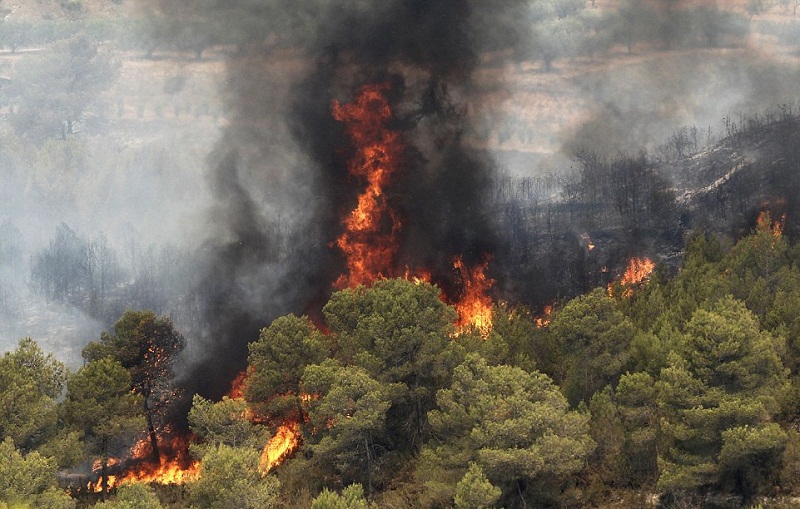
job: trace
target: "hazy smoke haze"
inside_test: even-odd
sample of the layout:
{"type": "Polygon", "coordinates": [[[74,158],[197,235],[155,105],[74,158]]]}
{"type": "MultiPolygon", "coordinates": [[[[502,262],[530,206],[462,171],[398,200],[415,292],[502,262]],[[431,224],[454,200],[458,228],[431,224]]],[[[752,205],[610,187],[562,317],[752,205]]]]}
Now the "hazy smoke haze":
{"type": "MultiPolygon", "coordinates": [[[[30,335],[75,363],[81,348],[128,307],[145,307],[170,314],[189,339],[182,373],[195,389],[219,396],[247,356],[247,343],[281,313],[317,313],[344,266],[332,243],[341,231],[340,217],[351,207],[360,185],[347,176],[343,127],[331,114],[332,101],[348,102],[363,83],[392,82],[391,101],[407,147],[402,173],[392,185],[392,200],[404,216],[400,257],[407,265],[429,267],[446,281],[450,258],[458,253],[471,263],[494,253],[498,274],[508,273],[518,261],[502,257],[515,234],[490,192],[505,174],[534,178],[568,173],[579,151],[659,155],[659,148],[681,126],[695,126],[706,144],[724,137],[726,122],[796,101],[799,20],[778,6],[767,12],[747,12],[745,3],[551,0],[333,1],[244,0],[239,2],[144,0],[121,7],[86,5],[80,14],[62,12],[54,2],[50,17],[79,27],[62,42],[25,42],[0,54],[3,104],[0,205],[3,262],[0,283],[3,324],[0,346],[9,350],[21,335],[30,335]],[[95,34],[79,21],[103,17],[132,20],[127,31],[95,34]],[[69,258],[81,268],[80,284],[59,286],[53,268],[69,258]],[[59,87],[78,66],[92,71],[81,95],[59,87]],[[62,222],[75,234],[70,243],[53,243],[62,222]],[[115,255],[101,264],[104,237],[115,255]],[[34,113],[52,110],[52,120],[34,113]]],[[[535,300],[553,294],[533,288],[549,269],[540,268],[520,276],[498,291],[535,300]]],[[[42,12],[13,7],[3,23],[45,23],[42,12]]],[[[556,192],[549,187],[535,193],[542,200],[556,192]]]]}

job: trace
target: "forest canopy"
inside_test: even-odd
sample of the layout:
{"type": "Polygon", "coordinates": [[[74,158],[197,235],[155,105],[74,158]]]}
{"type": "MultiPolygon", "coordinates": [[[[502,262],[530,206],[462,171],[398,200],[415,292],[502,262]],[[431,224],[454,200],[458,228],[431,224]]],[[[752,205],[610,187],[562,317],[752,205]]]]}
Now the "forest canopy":
{"type": "Polygon", "coordinates": [[[0,2],[0,353],[0,509],[481,508],[784,508],[800,501],[800,109],[795,85],[800,80],[798,0],[681,1],[677,0],[352,0],[49,0],[0,2]],[[384,256],[365,277],[351,277],[365,248],[384,256]],[[481,307],[480,326],[463,319],[468,303],[481,307]],[[625,265],[648,267],[644,276],[628,279],[625,265]]]}
{"type": "MultiPolygon", "coordinates": [[[[324,308],[324,323],[289,314],[273,321],[250,345],[249,365],[242,392],[217,402],[195,396],[188,421],[199,442],[190,449],[199,462],[198,475],[179,493],[162,485],[128,484],[113,488],[103,507],[128,507],[133,493],[150,507],[554,507],[601,506],[616,496],[633,503],[656,492],[664,504],[748,503],[765,496],[774,501],[800,492],[800,435],[794,429],[800,414],[796,396],[800,390],[800,330],[794,310],[800,302],[800,252],[767,217],[746,237],[729,247],[714,237],[698,234],[690,243],[682,269],[672,278],[657,270],[651,279],[617,295],[605,288],[556,304],[550,324],[539,322],[524,307],[495,306],[495,327],[486,338],[477,330],[455,334],[453,309],[439,300],[437,288],[427,283],[393,279],[334,293],[324,308]],[[289,423],[297,441],[279,460],[266,467],[260,449],[289,423]]],[[[56,473],[99,458],[99,474],[124,442],[151,434],[142,398],[161,402],[169,375],[138,362],[134,345],[176,345],[170,323],[150,313],[128,311],[114,329],[86,348],[87,365],[72,373],[28,338],[0,359],[0,399],[3,403],[0,490],[4,500],[33,507],[84,507],[92,496],[84,493],[74,500],[59,490],[56,473]]]]}

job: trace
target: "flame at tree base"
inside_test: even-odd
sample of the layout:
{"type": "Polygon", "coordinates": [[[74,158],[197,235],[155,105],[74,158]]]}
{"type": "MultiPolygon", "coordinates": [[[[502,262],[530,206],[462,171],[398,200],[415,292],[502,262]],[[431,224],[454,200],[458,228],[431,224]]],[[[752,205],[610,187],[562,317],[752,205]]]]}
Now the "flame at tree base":
{"type": "Polygon", "coordinates": [[[545,328],[549,326],[551,322],[551,317],[553,309],[553,305],[547,305],[543,308],[541,316],[537,317],[534,321],[535,325],[539,328],[545,328]]]}
{"type": "Polygon", "coordinates": [[[482,337],[487,338],[493,326],[492,315],[493,302],[488,293],[495,281],[486,277],[485,272],[488,268],[488,259],[481,265],[476,266],[471,269],[466,267],[461,257],[456,257],[453,265],[462,284],[463,293],[460,299],[453,304],[459,316],[455,324],[457,333],[463,333],[473,328],[479,332],[482,337]]]}
{"type": "Polygon", "coordinates": [[[126,482],[159,483],[157,484],[183,484],[195,480],[199,477],[200,462],[195,460],[191,461],[187,467],[173,461],[166,460],[157,466],[153,465],[143,466],[127,472],[119,478],[119,483],[126,482]]]}
{"type": "MultiPolygon", "coordinates": [[[[624,288],[622,296],[629,299],[633,294],[633,287],[639,285],[649,279],[656,265],[653,261],[648,258],[634,258],[630,258],[627,268],[618,284],[624,288]]],[[[614,296],[614,284],[610,283],[607,288],[609,296],[614,296]]]]}
{"type": "MultiPolygon", "coordinates": [[[[351,144],[351,151],[347,166],[349,175],[366,186],[358,196],[355,207],[340,220],[344,230],[334,244],[344,256],[347,271],[333,283],[336,289],[352,288],[361,285],[367,286],[382,278],[403,277],[407,280],[433,282],[429,270],[404,267],[397,258],[399,247],[399,235],[402,225],[401,217],[387,197],[387,190],[403,166],[404,141],[401,132],[392,128],[394,116],[388,95],[391,87],[389,83],[365,84],[357,90],[352,102],[344,103],[334,100],[331,105],[333,118],[343,124],[343,130],[351,144]]],[[[492,301],[487,292],[495,282],[485,276],[488,260],[478,267],[467,268],[460,256],[454,260],[454,268],[459,290],[457,297],[445,296],[442,300],[455,306],[459,316],[456,325],[457,335],[475,329],[485,338],[492,328],[492,301]]]]}
{"type": "Polygon", "coordinates": [[[259,471],[262,475],[266,475],[269,471],[279,464],[296,450],[299,445],[300,431],[299,423],[294,422],[282,424],[277,430],[275,434],[268,442],[262,450],[259,466],[259,471]]]}
{"type": "Polygon", "coordinates": [[[771,232],[775,238],[780,238],[785,227],[786,216],[785,212],[778,220],[773,221],[769,211],[762,211],[757,218],[756,227],[756,231],[771,232]]]}
{"type": "MultiPolygon", "coordinates": [[[[123,462],[113,458],[109,460],[109,470],[115,474],[109,474],[107,484],[109,489],[114,488],[125,482],[154,483],[166,485],[173,484],[182,484],[198,479],[201,463],[190,456],[189,451],[190,436],[172,435],[166,433],[159,438],[159,462],[153,460],[152,447],[149,438],[144,438],[136,442],[130,451],[130,458],[123,462]]],[[[101,466],[98,461],[94,463],[93,470],[99,481],[88,484],[89,491],[102,492],[102,478],[99,479],[101,466]]]]}

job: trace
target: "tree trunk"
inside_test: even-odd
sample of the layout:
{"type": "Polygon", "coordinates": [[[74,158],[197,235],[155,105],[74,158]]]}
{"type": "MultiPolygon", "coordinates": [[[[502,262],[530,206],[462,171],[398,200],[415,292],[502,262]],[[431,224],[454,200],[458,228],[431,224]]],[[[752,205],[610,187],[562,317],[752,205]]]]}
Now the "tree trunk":
{"type": "Polygon", "coordinates": [[[517,484],[518,494],[519,494],[523,509],[527,507],[527,505],[523,492],[521,484],[519,480],[515,483],[517,484]]]}
{"type": "Polygon", "coordinates": [[[152,415],[148,402],[149,398],[150,397],[146,396],[143,399],[144,412],[146,417],[153,458],[156,464],[160,464],[160,453],[158,447],[158,438],[154,427],[152,415]]]}
{"type": "Polygon", "coordinates": [[[296,399],[298,416],[297,415],[298,422],[302,423],[306,423],[306,415],[302,405],[302,401],[300,397],[300,392],[298,387],[296,399]]]}
{"type": "Polygon", "coordinates": [[[372,492],[373,491],[372,484],[371,473],[372,465],[371,450],[368,435],[365,439],[365,447],[367,462],[367,492],[368,498],[371,498],[372,492]]]}
{"type": "Polygon", "coordinates": [[[101,444],[101,500],[105,501],[107,497],[108,485],[108,466],[107,443],[108,439],[103,436],[101,444]]]}

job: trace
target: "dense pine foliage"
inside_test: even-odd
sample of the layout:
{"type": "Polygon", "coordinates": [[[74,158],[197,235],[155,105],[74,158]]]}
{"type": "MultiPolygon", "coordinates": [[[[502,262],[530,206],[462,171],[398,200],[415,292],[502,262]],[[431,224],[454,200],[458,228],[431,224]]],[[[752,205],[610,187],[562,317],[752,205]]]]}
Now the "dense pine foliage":
{"type": "MultiPolygon", "coordinates": [[[[751,55],[753,39],[771,40],[794,56],[800,36],[796,1],[748,1],[738,10],[693,5],[689,2],[621,0],[609,8],[578,0],[535,1],[532,12],[476,27],[488,76],[512,66],[526,89],[578,70],[577,91],[607,106],[562,144],[572,169],[528,177],[499,172],[485,184],[485,211],[508,237],[497,243],[492,276],[516,303],[496,303],[491,332],[455,330],[456,314],[431,284],[392,279],[327,295],[328,279],[282,269],[287,260],[306,259],[305,245],[325,249],[313,231],[299,233],[275,197],[296,186],[276,179],[294,172],[274,145],[284,144],[282,100],[297,78],[285,69],[313,56],[300,50],[329,28],[328,2],[198,1],[145,1],[134,18],[130,1],[51,0],[0,2],[0,139],[0,205],[0,321],[22,323],[33,303],[63,306],[112,326],[82,349],[83,366],[71,370],[28,337],[0,357],[0,509],[412,508],[643,507],[795,507],[800,495],[800,246],[796,244],[800,116],[795,104],[780,104],[759,116],[722,117],[722,126],[683,127],[660,145],[629,139],[620,119],[639,127],[639,107],[614,112],[618,84],[633,103],[656,103],[654,119],[678,103],[704,102],[688,91],[705,79],[714,96],[726,96],[725,76],[779,100],[778,81],[795,82],[790,65],[751,55]],[[241,387],[219,400],[181,391],[192,355],[181,332],[208,345],[250,345],[241,387]],[[209,200],[203,163],[221,128],[228,142],[242,134],[258,149],[242,160],[242,179],[209,200]],[[134,444],[144,443],[148,461],[158,462],[179,449],[197,473],[183,484],[115,483],[134,444]],[[215,237],[183,245],[181,216],[209,207],[215,219],[238,212],[243,199],[264,202],[262,239],[247,220],[215,237]],[[657,84],[654,96],[635,94],[634,61],[671,54],[668,68],[688,65],[690,79],[657,84]],[[627,288],[608,282],[628,253],[662,253],[665,262],[647,282],[627,288]],[[260,269],[254,273],[227,271],[208,259],[208,242],[260,269]],[[297,443],[285,457],[265,463],[264,446],[289,426],[297,443]],[[739,235],[761,207],[777,207],[789,220],[762,215],[755,229],[734,244],[720,233],[739,235]],[[213,97],[218,69],[224,66],[242,101],[213,97]],[[275,315],[310,304],[301,285],[314,286],[315,316],[275,315]],[[588,74],[605,59],[620,64],[607,69],[619,82],[588,74]],[[266,187],[257,175],[265,159],[279,167],[266,187]],[[541,317],[517,301],[541,307],[555,298],[552,315],[541,317]],[[158,448],[170,433],[187,439],[168,450],[158,448]],[[729,65],[705,67],[690,62],[717,56],[729,65]],[[240,334],[250,317],[263,330],[240,334]],[[149,68],[147,87],[130,77],[149,68]],[[241,343],[219,340],[237,334],[241,343]]],[[[510,151],[556,143],[522,110],[488,117],[464,133],[477,146],[510,151]]],[[[500,89],[491,79],[475,88],[474,104],[489,104],[500,89]]],[[[492,2],[470,2],[487,19],[506,13],[492,2]]],[[[460,226],[467,210],[451,209],[445,218],[460,226]]],[[[224,351],[228,365],[246,357],[242,352],[224,351]]]]}
{"type": "MultiPolygon", "coordinates": [[[[601,288],[556,306],[551,323],[542,325],[524,308],[500,304],[494,310],[495,327],[488,337],[454,332],[454,310],[440,301],[437,289],[429,284],[394,279],[335,293],[324,307],[324,325],[291,314],[277,319],[251,343],[245,399],[225,398],[217,403],[195,396],[188,423],[200,441],[191,450],[201,462],[199,479],[176,489],[123,484],[101,507],[144,507],[598,507],[659,501],[665,507],[781,505],[800,492],[799,376],[800,356],[800,250],[765,216],[754,231],[733,246],[701,233],[691,240],[682,269],[672,279],[657,270],[650,281],[625,293],[601,288]],[[259,450],[280,424],[298,420],[301,437],[297,449],[268,473],[259,467],[259,450]]],[[[126,312],[113,331],[85,348],[86,365],[72,374],[28,338],[0,359],[0,400],[5,410],[0,418],[0,495],[6,507],[84,507],[98,497],[84,495],[72,499],[59,490],[57,481],[89,460],[107,464],[109,455],[136,436],[148,437],[147,403],[164,399],[156,382],[170,377],[136,361],[159,340],[171,348],[182,341],[167,320],[148,313],[126,312]],[[150,375],[153,389],[146,393],[141,385],[150,375]]]]}

